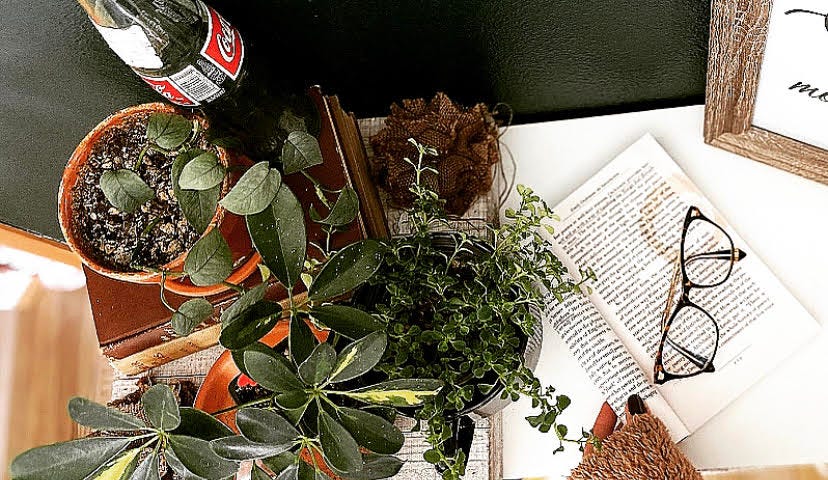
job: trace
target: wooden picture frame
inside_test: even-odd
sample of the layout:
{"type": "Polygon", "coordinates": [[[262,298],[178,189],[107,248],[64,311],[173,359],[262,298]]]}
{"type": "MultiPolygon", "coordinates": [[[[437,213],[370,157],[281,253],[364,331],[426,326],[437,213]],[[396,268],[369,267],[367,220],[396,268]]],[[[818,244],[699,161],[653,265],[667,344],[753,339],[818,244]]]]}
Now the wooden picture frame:
{"type": "Polygon", "coordinates": [[[767,37],[772,0],[713,0],[711,4],[711,18],[705,112],[704,138],[706,143],[828,185],[828,151],[783,135],[756,127],[752,123],[757,91],[767,37]]]}

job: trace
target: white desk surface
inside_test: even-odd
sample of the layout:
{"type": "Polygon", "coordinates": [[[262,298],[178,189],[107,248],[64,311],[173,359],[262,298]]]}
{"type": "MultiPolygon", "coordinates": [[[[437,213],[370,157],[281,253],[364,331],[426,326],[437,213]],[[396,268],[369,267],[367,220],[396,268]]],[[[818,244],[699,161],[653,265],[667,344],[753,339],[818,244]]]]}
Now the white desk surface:
{"type": "MultiPolygon", "coordinates": [[[[509,128],[502,140],[517,162],[517,182],[530,186],[553,207],[643,134],[651,133],[759,256],[823,327],[820,335],[681,444],[681,448],[698,468],[773,465],[828,461],[828,281],[828,187],[703,143],[703,106],[686,107],[516,126],[509,128]]],[[[538,374],[543,381],[572,396],[573,404],[562,419],[576,433],[581,425],[589,429],[603,400],[556,334],[547,334],[538,374]]],[[[548,442],[536,442],[531,447],[535,461],[524,472],[551,478],[563,478],[580,459],[576,448],[570,446],[564,454],[550,455],[556,444],[551,437],[548,442]]],[[[516,471],[507,467],[504,478],[516,478],[516,471]]],[[[504,457],[510,456],[510,443],[504,442],[504,457]]],[[[515,417],[516,408],[510,407],[503,415],[515,417]]],[[[515,426],[521,419],[509,421],[515,426]]]]}

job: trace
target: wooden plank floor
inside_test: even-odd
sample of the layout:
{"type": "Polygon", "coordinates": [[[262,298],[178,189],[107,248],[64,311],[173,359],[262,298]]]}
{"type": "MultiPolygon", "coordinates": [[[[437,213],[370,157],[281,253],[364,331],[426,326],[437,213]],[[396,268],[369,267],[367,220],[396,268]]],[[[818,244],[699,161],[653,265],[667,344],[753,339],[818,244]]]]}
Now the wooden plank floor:
{"type": "Polygon", "coordinates": [[[53,291],[46,288],[35,278],[15,310],[0,311],[0,435],[0,455],[3,479],[7,478],[6,466],[15,455],[34,446],[66,440],[82,434],[68,416],[65,406],[71,397],[79,395],[105,402],[109,399],[113,374],[111,369],[99,352],[86,291],[82,289],[67,292],[53,291]]]}

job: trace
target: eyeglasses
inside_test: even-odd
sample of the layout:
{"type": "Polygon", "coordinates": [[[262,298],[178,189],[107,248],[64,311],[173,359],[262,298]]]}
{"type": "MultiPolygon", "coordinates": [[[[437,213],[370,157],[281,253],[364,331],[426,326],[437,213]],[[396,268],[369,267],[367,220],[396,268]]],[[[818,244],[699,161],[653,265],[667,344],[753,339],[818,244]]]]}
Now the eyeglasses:
{"type": "Polygon", "coordinates": [[[690,289],[712,288],[720,286],[730,278],[735,263],[746,257],[745,252],[734,247],[732,239],[720,226],[702,214],[698,207],[692,206],[687,212],[682,229],[680,255],[672,278],[665,308],[662,318],[662,333],[654,364],[654,382],[660,385],[672,380],[691,377],[707,372],[715,371],[713,363],[719,345],[719,326],[715,319],[704,309],[690,300],[690,289]],[[681,293],[673,309],[676,290],[681,284],[681,293]]]}

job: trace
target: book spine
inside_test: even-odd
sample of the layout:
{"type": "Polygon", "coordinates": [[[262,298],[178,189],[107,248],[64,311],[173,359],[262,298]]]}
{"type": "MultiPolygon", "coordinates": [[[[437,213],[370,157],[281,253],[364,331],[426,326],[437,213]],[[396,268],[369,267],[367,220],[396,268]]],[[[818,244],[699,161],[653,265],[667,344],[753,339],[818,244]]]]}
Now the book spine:
{"type": "Polygon", "coordinates": [[[389,232],[385,215],[385,211],[381,203],[377,188],[369,174],[367,154],[365,150],[363,139],[354,115],[343,110],[336,96],[327,97],[332,108],[334,121],[344,153],[344,158],[348,172],[360,202],[360,210],[365,223],[367,233],[370,238],[389,238],[389,232]]]}

